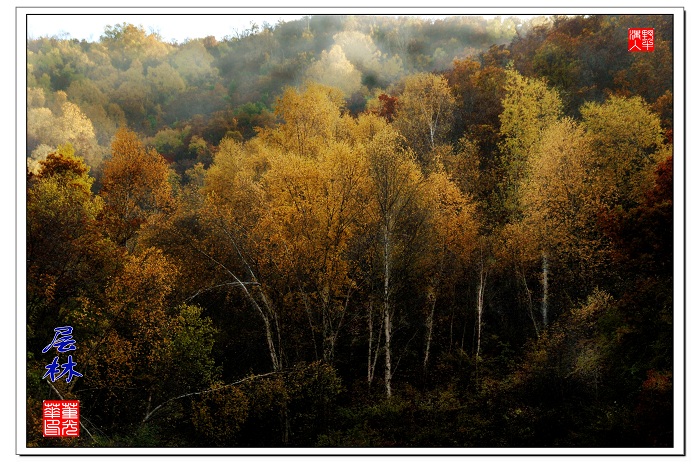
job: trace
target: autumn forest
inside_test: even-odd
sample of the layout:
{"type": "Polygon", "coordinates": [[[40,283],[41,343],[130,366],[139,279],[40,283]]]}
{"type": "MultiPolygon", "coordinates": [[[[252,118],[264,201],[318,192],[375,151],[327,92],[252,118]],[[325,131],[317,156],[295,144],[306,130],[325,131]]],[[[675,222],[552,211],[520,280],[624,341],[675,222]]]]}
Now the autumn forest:
{"type": "Polygon", "coordinates": [[[588,16],[488,19],[470,16],[431,20],[416,17],[314,16],[287,22],[256,24],[221,40],[209,36],[176,44],[131,23],[111,25],[94,43],[59,36],[27,39],[26,241],[27,447],[573,447],[673,447],[673,16],[588,16]],[[80,400],[80,438],[42,438],[42,399],[80,400]],[[47,379],[47,365],[62,349],[43,352],[60,326],[72,326],[74,368],[82,377],[47,379]],[[628,52],[628,28],[654,28],[654,52],[628,52]]]}

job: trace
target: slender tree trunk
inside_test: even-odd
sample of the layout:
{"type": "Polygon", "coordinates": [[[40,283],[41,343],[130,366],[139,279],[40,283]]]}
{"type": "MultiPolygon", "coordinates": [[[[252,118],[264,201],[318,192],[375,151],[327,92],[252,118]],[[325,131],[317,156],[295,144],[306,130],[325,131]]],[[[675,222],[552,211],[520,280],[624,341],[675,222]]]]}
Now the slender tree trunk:
{"type": "Polygon", "coordinates": [[[478,383],[479,378],[479,365],[481,344],[481,340],[483,321],[484,295],[486,280],[486,272],[483,260],[483,252],[482,254],[481,265],[479,279],[479,284],[477,290],[477,312],[476,336],[477,334],[476,342],[475,365],[475,378],[478,383]]]}
{"type": "Polygon", "coordinates": [[[373,378],[374,371],[373,362],[373,316],[372,303],[370,303],[368,318],[368,330],[369,334],[368,347],[367,376],[367,380],[368,388],[370,388],[373,378]]]}
{"type": "Polygon", "coordinates": [[[543,295],[542,299],[541,312],[543,325],[545,328],[548,324],[548,304],[549,270],[548,257],[547,253],[543,251],[542,256],[542,279],[543,295]]]}
{"type": "Polygon", "coordinates": [[[226,235],[235,249],[240,259],[243,263],[249,276],[252,281],[251,285],[258,286],[257,291],[264,307],[264,311],[256,299],[253,291],[249,290],[244,282],[222,263],[211,256],[202,250],[193,245],[198,251],[223,268],[235,281],[242,289],[264,322],[268,346],[274,371],[279,371],[282,367],[282,352],[281,329],[279,322],[279,317],[272,306],[256,276],[239,246],[239,242],[231,231],[224,225],[222,220],[220,227],[226,235]],[[272,332],[271,319],[274,324],[277,333],[272,332]],[[277,346],[276,348],[274,338],[276,334],[277,346]]]}
{"type": "Polygon", "coordinates": [[[333,363],[334,356],[335,342],[335,338],[333,335],[329,335],[324,341],[325,345],[323,354],[323,358],[324,362],[329,364],[333,363]]]}
{"type": "Polygon", "coordinates": [[[391,398],[391,381],[392,377],[391,362],[391,350],[390,346],[391,342],[391,321],[389,311],[387,310],[384,317],[385,350],[385,378],[386,396],[391,398]]]}
{"type": "Polygon", "coordinates": [[[477,291],[477,340],[476,353],[477,361],[480,354],[481,340],[481,336],[483,321],[482,322],[483,315],[484,299],[484,295],[486,279],[486,273],[482,259],[482,263],[481,270],[479,280],[479,285],[477,291]]]}
{"type": "Polygon", "coordinates": [[[480,248],[480,260],[479,283],[477,288],[476,319],[476,335],[475,372],[477,382],[479,378],[479,365],[481,346],[481,340],[483,323],[484,301],[484,295],[488,273],[486,263],[484,256],[483,239],[480,248]]]}
{"type": "Polygon", "coordinates": [[[271,359],[274,371],[279,371],[281,368],[278,356],[275,347],[273,337],[272,328],[269,319],[263,314],[261,317],[263,321],[265,326],[266,338],[271,359]]]}
{"type": "Polygon", "coordinates": [[[368,363],[368,390],[370,390],[374,377],[377,363],[381,349],[382,323],[380,319],[377,330],[376,339],[375,338],[374,311],[372,305],[374,304],[370,302],[370,307],[368,324],[369,330],[368,363]]]}
{"type": "Polygon", "coordinates": [[[388,221],[384,225],[383,255],[384,271],[383,311],[385,346],[385,384],[387,397],[391,397],[391,381],[392,377],[391,362],[391,332],[392,327],[390,313],[390,255],[391,257],[390,232],[388,221]]]}
{"type": "Polygon", "coordinates": [[[299,282],[300,286],[300,290],[304,304],[307,315],[309,325],[309,329],[312,340],[314,347],[315,358],[317,362],[319,359],[319,351],[317,342],[316,338],[316,334],[313,323],[313,315],[308,296],[301,285],[301,282],[299,282]]]}
{"type": "Polygon", "coordinates": [[[428,364],[430,351],[432,335],[434,320],[434,316],[436,301],[436,293],[431,291],[429,295],[430,304],[430,308],[429,313],[426,320],[427,334],[426,341],[426,346],[423,363],[424,373],[427,373],[428,364]]]}
{"type": "Polygon", "coordinates": [[[327,317],[326,323],[328,324],[328,328],[327,332],[328,338],[323,340],[328,341],[328,350],[327,355],[324,351],[324,358],[326,359],[326,363],[332,364],[335,356],[335,348],[337,344],[338,337],[342,327],[345,316],[348,310],[352,289],[351,287],[348,288],[342,309],[338,309],[333,306],[330,295],[330,286],[328,286],[326,290],[324,304],[324,313],[327,317]]]}
{"type": "Polygon", "coordinates": [[[272,325],[270,319],[262,310],[251,294],[250,297],[258,310],[265,324],[266,336],[273,366],[273,371],[278,371],[282,369],[281,358],[281,352],[278,353],[279,347],[281,347],[281,341],[279,320],[278,316],[274,312],[271,305],[264,292],[260,288],[259,292],[263,305],[272,318],[274,322],[278,347],[275,346],[275,342],[273,334],[272,325]]]}
{"type": "Polygon", "coordinates": [[[334,350],[334,339],[332,331],[332,327],[329,308],[330,308],[328,297],[327,299],[328,292],[324,292],[323,306],[321,313],[323,337],[323,359],[325,363],[332,363],[334,350]]]}
{"type": "Polygon", "coordinates": [[[519,269],[516,266],[516,270],[519,270],[522,278],[523,283],[527,297],[528,301],[528,309],[530,318],[533,323],[534,329],[538,340],[540,336],[539,334],[539,330],[535,316],[534,311],[531,291],[528,286],[526,277],[524,269],[522,267],[519,269]]]}

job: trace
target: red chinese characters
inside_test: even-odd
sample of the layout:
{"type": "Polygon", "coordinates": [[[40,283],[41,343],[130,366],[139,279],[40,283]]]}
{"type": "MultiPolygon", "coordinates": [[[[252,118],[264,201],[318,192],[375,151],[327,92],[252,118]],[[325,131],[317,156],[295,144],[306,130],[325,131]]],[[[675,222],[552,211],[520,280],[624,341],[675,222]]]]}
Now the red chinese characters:
{"type": "Polygon", "coordinates": [[[80,425],[79,421],[80,413],[78,400],[43,400],[43,437],[80,437],[80,425]]]}
{"type": "Polygon", "coordinates": [[[633,52],[654,52],[654,28],[628,28],[628,51],[633,52]]]}

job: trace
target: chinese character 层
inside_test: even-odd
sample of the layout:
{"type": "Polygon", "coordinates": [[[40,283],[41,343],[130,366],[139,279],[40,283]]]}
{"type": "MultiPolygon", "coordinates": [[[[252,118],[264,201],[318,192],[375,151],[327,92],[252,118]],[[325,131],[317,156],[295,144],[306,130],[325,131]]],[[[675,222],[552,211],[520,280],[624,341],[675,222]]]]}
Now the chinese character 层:
{"type": "Polygon", "coordinates": [[[54,329],[55,333],[54,337],[51,343],[42,350],[42,354],[48,352],[51,348],[56,347],[59,353],[74,350],[76,349],[75,342],[76,342],[72,337],[72,332],[73,328],[70,326],[62,326],[54,329]]]}

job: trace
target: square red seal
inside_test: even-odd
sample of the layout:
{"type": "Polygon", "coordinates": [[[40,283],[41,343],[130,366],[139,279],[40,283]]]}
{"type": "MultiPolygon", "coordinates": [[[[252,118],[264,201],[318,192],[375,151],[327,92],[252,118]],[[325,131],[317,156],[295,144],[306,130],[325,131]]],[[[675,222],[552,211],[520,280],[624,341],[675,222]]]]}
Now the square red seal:
{"type": "Polygon", "coordinates": [[[628,51],[633,52],[654,52],[654,41],[655,37],[653,28],[628,28],[628,51]]]}
{"type": "Polygon", "coordinates": [[[79,400],[43,400],[43,437],[80,437],[79,408],[79,400]]]}

